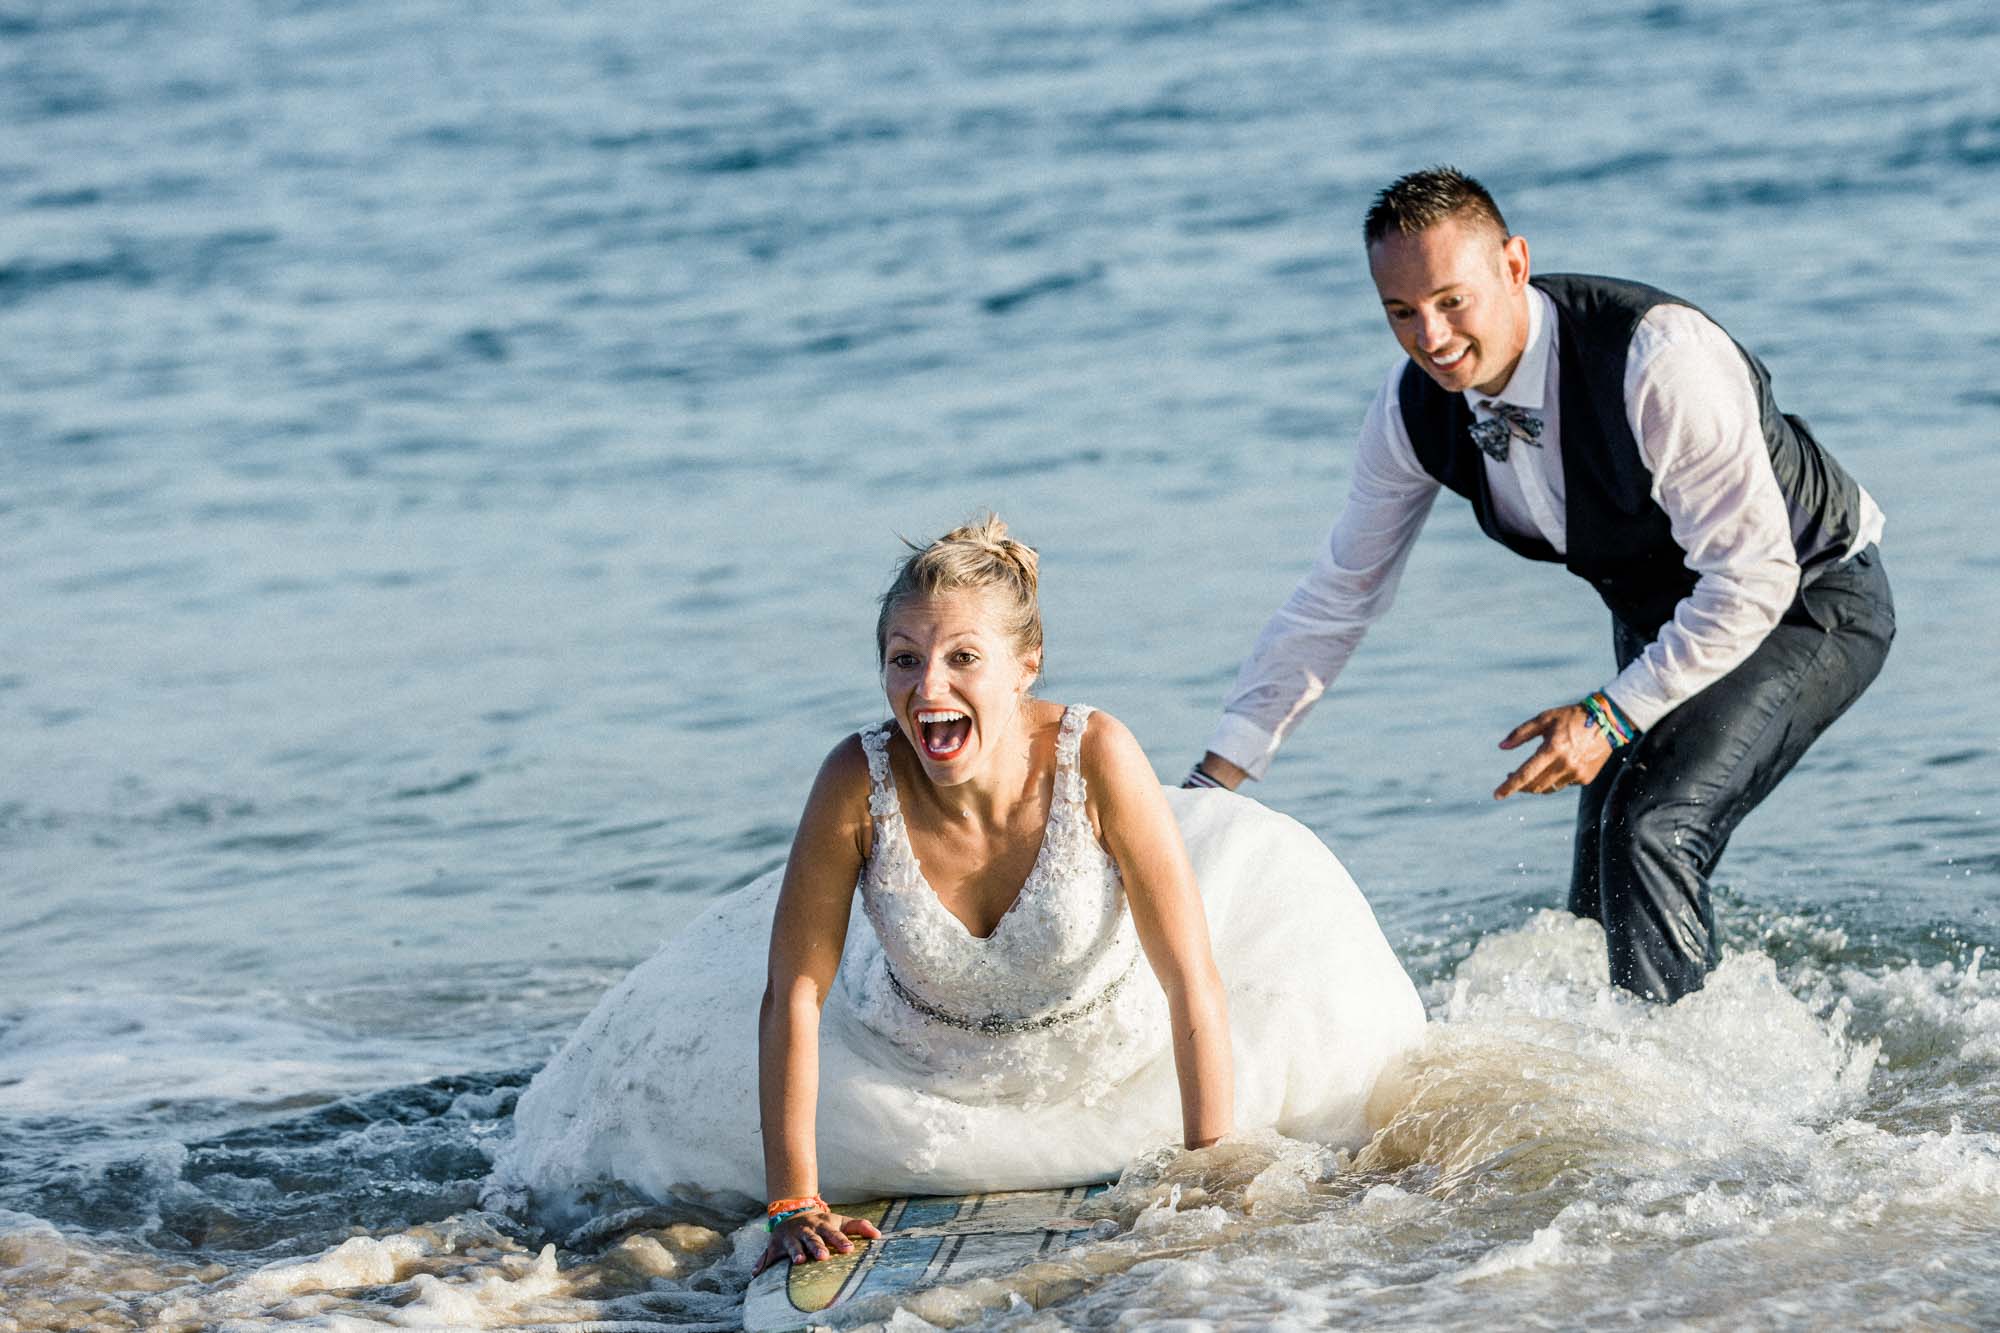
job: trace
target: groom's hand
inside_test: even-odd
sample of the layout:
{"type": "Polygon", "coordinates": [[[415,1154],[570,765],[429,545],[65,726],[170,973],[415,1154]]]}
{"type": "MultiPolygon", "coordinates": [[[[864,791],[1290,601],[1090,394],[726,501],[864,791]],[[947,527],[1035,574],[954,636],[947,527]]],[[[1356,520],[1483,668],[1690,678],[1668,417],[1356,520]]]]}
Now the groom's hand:
{"type": "Polygon", "coordinates": [[[1603,732],[1590,724],[1584,707],[1574,704],[1546,710],[1516,727],[1499,743],[1501,749],[1512,749],[1540,736],[1542,745],[1493,792],[1496,801],[1522,791],[1539,795],[1593,781],[1613,751],[1603,732]]]}

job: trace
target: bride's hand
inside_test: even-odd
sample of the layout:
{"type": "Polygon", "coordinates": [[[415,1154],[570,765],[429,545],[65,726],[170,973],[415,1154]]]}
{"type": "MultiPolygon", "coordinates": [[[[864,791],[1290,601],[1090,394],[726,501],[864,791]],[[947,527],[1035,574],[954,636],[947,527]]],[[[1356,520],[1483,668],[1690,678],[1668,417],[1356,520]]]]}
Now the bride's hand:
{"type": "Polygon", "coordinates": [[[776,1229],[753,1271],[752,1277],[783,1258],[796,1262],[813,1262],[827,1258],[836,1253],[848,1253],[854,1248],[850,1236],[876,1240],[881,1234],[875,1224],[865,1219],[849,1217],[830,1211],[815,1211],[790,1218],[776,1229]]]}

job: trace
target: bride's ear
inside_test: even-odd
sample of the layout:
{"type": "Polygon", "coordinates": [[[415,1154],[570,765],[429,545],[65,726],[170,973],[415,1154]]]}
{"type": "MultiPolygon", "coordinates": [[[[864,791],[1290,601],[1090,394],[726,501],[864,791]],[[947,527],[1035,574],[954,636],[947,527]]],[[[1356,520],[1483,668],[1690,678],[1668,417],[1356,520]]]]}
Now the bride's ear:
{"type": "Polygon", "coordinates": [[[1022,661],[1022,676],[1018,689],[1019,693],[1025,694],[1039,678],[1041,667],[1040,651],[1022,661]]]}

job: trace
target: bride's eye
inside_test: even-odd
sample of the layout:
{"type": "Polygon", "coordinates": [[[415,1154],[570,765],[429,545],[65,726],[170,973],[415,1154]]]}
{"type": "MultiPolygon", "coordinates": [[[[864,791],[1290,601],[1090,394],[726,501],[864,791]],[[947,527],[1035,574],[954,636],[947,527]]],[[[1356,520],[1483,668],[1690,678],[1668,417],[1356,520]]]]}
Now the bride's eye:
{"type": "Polygon", "coordinates": [[[961,650],[953,654],[952,660],[956,665],[972,665],[979,660],[977,653],[970,650],[961,650]]]}
{"type": "Polygon", "coordinates": [[[918,661],[913,653],[903,652],[891,655],[889,659],[889,664],[897,669],[906,670],[913,668],[918,661]]]}

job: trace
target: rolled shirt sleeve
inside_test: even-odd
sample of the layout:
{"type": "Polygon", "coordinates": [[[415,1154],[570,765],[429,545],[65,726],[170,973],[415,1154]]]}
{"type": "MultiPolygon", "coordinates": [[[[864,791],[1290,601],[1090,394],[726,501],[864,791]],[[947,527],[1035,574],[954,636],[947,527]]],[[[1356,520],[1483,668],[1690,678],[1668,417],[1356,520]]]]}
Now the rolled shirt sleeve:
{"type": "Polygon", "coordinates": [[[1630,425],[1653,478],[1652,493],[1698,582],[1651,644],[1604,688],[1608,696],[1643,730],[1746,660],[1777,623],[1796,593],[1800,578],[1787,505],[1772,468],[1752,378],[1741,354],[1724,330],[1690,307],[1666,305],[1647,312],[1628,352],[1625,395],[1630,425]]]}
{"type": "Polygon", "coordinates": [[[1238,674],[1207,748],[1261,780],[1280,745],[1341,671],[1370,626],[1389,610],[1411,551],[1440,488],[1418,463],[1403,424],[1396,391],[1403,365],[1391,372],[1367,413],[1359,438],[1348,498],[1311,567],[1262,630],[1238,674]]]}

